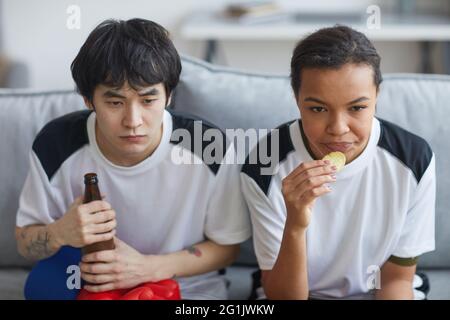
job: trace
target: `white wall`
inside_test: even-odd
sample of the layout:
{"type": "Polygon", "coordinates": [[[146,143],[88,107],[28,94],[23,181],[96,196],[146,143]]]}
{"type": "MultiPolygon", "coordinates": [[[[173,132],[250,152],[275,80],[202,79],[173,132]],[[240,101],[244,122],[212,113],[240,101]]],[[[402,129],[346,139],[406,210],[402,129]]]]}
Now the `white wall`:
{"type": "MultiPolygon", "coordinates": [[[[183,17],[197,9],[219,7],[229,0],[146,0],[110,1],[104,0],[3,0],[0,16],[3,47],[4,52],[13,59],[24,63],[28,66],[30,78],[29,83],[31,88],[47,89],[72,88],[73,84],[70,74],[70,64],[89,33],[98,23],[107,18],[116,18],[125,19],[136,17],[151,19],[165,26],[172,34],[175,44],[180,52],[199,57],[203,57],[203,44],[199,42],[188,42],[181,39],[178,30],[183,17]],[[69,30],[66,26],[66,21],[69,15],[65,12],[70,5],[78,5],[81,10],[81,30],[69,30]]],[[[287,73],[289,69],[289,61],[294,43],[286,42],[256,42],[246,43],[229,41],[221,43],[219,50],[219,62],[249,70],[268,72],[287,73]]],[[[382,68],[384,72],[419,72],[420,57],[417,43],[375,43],[383,58],[382,68]]],[[[315,0],[315,4],[330,8],[330,3],[336,4],[336,0],[315,0]]],[[[288,4],[299,3],[292,0],[283,0],[288,4]]]]}
{"type": "MultiPolygon", "coordinates": [[[[23,0],[4,0],[1,19],[3,28],[3,49],[7,55],[16,60],[26,63],[30,72],[30,86],[34,88],[43,88],[47,89],[60,88],[69,88],[73,87],[70,75],[70,64],[89,33],[96,25],[105,19],[112,18],[126,19],[137,17],[150,19],[161,24],[171,31],[175,31],[184,15],[198,7],[207,5],[212,1],[204,0],[130,0],[126,1],[96,0],[41,0],[37,1],[23,0]],[[81,10],[81,30],[69,30],[66,26],[66,21],[69,15],[65,12],[70,5],[78,5],[81,10]]],[[[175,32],[174,39],[176,44],[180,51],[195,55],[200,51],[199,45],[186,43],[177,37],[175,32]]],[[[220,1],[216,1],[216,5],[220,5],[220,1]]]]}

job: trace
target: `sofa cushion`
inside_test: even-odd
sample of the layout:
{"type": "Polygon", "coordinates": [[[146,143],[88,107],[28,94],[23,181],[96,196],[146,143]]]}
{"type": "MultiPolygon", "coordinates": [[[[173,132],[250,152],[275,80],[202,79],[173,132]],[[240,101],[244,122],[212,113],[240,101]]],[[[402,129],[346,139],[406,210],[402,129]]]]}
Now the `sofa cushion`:
{"type": "Polygon", "coordinates": [[[450,300],[450,270],[429,269],[425,269],[420,271],[424,272],[429,278],[430,291],[428,295],[428,300],[450,300]]]}
{"type": "Polygon", "coordinates": [[[0,268],[0,300],[20,300],[24,299],[24,288],[27,276],[28,276],[29,270],[21,268],[0,268]]]}
{"type": "MultiPolygon", "coordinates": [[[[23,290],[29,270],[18,268],[0,268],[0,300],[23,299],[23,290]]],[[[227,269],[226,277],[229,281],[229,299],[240,300],[245,300],[250,296],[252,285],[252,279],[251,274],[256,268],[235,266],[227,269]]],[[[450,299],[449,272],[448,270],[422,270],[430,279],[430,290],[428,298],[432,300],[437,299],[450,299]]]]}
{"type": "Polygon", "coordinates": [[[378,116],[395,123],[427,140],[435,154],[436,158],[437,191],[436,204],[436,250],[422,256],[419,260],[419,266],[426,268],[433,267],[450,267],[450,170],[448,158],[450,154],[450,115],[449,111],[450,91],[450,76],[438,75],[398,74],[394,75],[387,75],[381,89],[377,111],[378,116]]]}
{"type": "MultiPolygon", "coordinates": [[[[272,128],[284,122],[296,118],[298,114],[287,76],[273,76],[252,74],[212,65],[193,59],[184,57],[181,81],[175,92],[171,107],[180,111],[194,114],[223,128],[272,128]]],[[[377,112],[379,116],[394,122],[423,137],[430,143],[436,155],[437,163],[438,189],[436,219],[436,238],[437,250],[424,256],[419,263],[422,267],[450,267],[450,216],[448,212],[450,205],[450,168],[445,165],[445,159],[450,155],[447,140],[443,137],[450,137],[450,114],[446,112],[447,104],[450,99],[450,76],[420,75],[386,75],[380,94],[377,112]]],[[[84,104],[80,96],[71,91],[55,92],[0,91],[0,143],[2,147],[0,167],[0,233],[0,266],[30,266],[17,253],[14,237],[15,216],[18,205],[18,198],[28,170],[28,153],[35,135],[46,122],[65,113],[84,108],[84,104]]],[[[251,241],[247,241],[237,263],[251,265],[256,264],[252,248],[251,241]]]]}
{"type": "Polygon", "coordinates": [[[26,261],[17,252],[14,235],[15,221],[19,195],[28,171],[29,153],[34,138],[40,129],[50,120],[69,112],[83,108],[84,104],[80,96],[72,91],[48,92],[33,92],[14,90],[0,91],[0,145],[2,146],[0,166],[0,210],[0,266],[30,266],[31,262],[26,261]]]}
{"type": "MultiPolygon", "coordinates": [[[[226,277],[230,281],[229,292],[229,299],[245,300],[250,297],[252,290],[252,273],[256,270],[255,268],[234,266],[227,269],[226,277]]],[[[427,269],[421,269],[418,271],[425,273],[429,279],[430,290],[427,297],[430,300],[450,300],[450,285],[449,287],[450,274],[449,270],[427,269]]]]}
{"type": "Polygon", "coordinates": [[[274,128],[280,124],[299,117],[298,111],[293,95],[289,89],[289,80],[286,76],[266,75],[247,73],[229,68],[212,65],[192,58],[183,57],[181,81],[176,90],[173,103],[173,109],[187,112],[209,121],[223,129],[230,128],[274,128]]]}

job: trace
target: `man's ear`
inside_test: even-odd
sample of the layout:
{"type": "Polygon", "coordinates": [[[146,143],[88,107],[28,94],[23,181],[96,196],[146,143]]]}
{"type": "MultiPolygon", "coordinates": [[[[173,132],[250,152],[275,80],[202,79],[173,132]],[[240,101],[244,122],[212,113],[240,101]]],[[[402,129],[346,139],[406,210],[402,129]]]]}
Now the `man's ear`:
{"type": "Polygon", "coordinates": [[[84,102],[87,108],[91,110],[95,110],[94,106],[93,105],[90,100],[85,97],[83,97],[84,102]]]}
{"type": "Polygon", "coordinates": [[[168,98],[167,100],[166,107],[170,105],[172,98],[172,93],[171,93],[168,98]]]}

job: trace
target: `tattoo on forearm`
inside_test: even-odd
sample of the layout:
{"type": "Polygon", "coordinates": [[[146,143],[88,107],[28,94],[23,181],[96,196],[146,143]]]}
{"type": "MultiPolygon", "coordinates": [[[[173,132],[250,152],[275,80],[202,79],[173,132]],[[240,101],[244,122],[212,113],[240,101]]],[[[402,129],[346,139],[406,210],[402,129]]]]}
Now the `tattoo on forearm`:
{"type": "Polygon", "coordinates": [[[190,246],[192,247],[187,248],[187,251],[191,254],[195,255],[197,257],[201,257],[202,253],[199,249],[194,246],[190,246]]]}
{"type": "MultiPolygon", "coordinates": [[[[26,251],[28,256],[33,259],[42,259],[48,257],[53,254],[52,250],[49,248],[50,238],[50,234],[45,230],[40,230],[37,234],[37,238],[30,241],[26,246],[26,251]]],[[[22,237],[25,237],[24,233],[22,233],[22,237]]]]}

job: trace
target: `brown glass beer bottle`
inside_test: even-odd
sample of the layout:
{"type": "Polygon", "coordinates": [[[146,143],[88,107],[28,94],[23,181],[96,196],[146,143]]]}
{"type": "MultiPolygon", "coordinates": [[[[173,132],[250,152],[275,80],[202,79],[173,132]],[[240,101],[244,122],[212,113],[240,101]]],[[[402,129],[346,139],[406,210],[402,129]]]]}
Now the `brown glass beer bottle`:
{"type": "MultiPolygon", "coordinates": [[[[102,200],[98,185],[98,181],[97,174],[93,173],[89,173],[84,175],[85,191],[83,203],[88,203],[97,200],[102,200]]],[[[94,252],[105,250],[111,250],[115,249],[114,239],[109,239],[111,240],[103,241],[99,242],[88,245],[82,248],[82,253],[83,255],[94,252]]]]}

